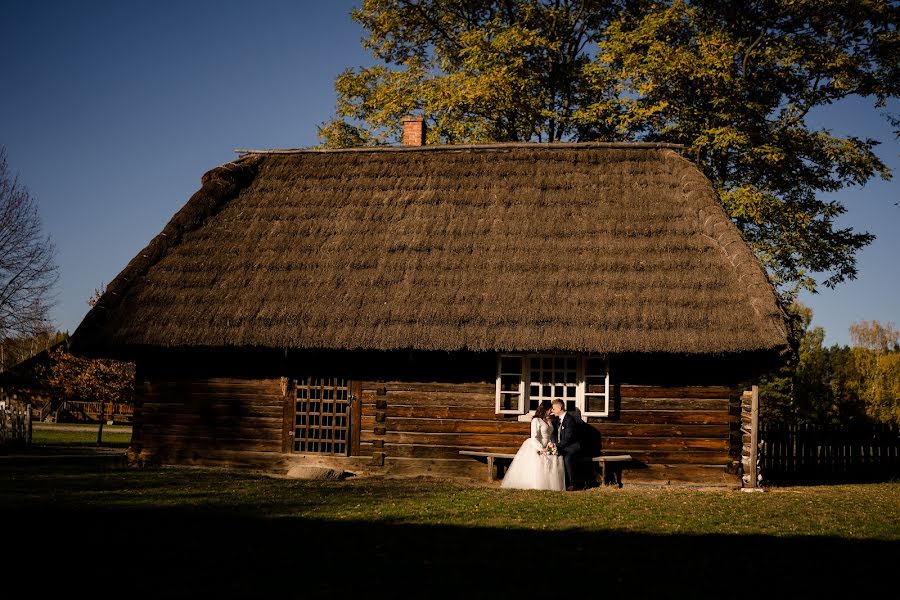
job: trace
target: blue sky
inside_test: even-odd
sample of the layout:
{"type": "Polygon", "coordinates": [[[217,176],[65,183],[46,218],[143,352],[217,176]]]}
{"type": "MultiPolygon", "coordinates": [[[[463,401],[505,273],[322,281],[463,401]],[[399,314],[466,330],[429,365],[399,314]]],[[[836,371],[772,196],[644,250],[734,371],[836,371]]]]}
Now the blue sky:
{"type": "MultiPolygon", "coordinates": [[[[110,282],[200,187],[200,177],[209,169],[237,158],[236,148],[297,148],[317,144],[316,127],[332,116],[335,98],[332,81],[346,67],[372,64],[360,43],[364,32],[348,15],[356,0],[311,1],[83,1],[5,0],[0,11],[0,53],[3,63],[0,94],[0,144],[6,147],[9,164],[38,201],[45,230],[57,247],[60,278],[52,317],[57,328],[73,332],[87,311],[92,290],[110,282]]],[[[849,344],[848,326],[855,321],[875,319],[900,325],[900,237],[897,233],[900,218],[898,173],[891,182],[876,181],[835,195],[849,210],[839,223],[876,234],[877,240],[859,254],[859,279],[801,298],[814,310],[814,324],[826,328],[826,343],[849,344]]],[[[852,101],[812,114],[812,123],[842,133],[881,138],[877,153],[896,171],[900,166],[900,144],[871,102],[852,101]]]]}

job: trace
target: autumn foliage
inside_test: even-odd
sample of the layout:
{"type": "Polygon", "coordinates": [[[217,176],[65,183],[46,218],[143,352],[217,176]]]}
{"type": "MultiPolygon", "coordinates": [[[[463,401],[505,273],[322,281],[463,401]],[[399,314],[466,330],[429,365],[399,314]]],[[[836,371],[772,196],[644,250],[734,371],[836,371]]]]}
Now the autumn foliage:
{"type": "Polygon", "coordinates": [[[56,400],[127,403],[132,403],[134,395],[134,363],[105,359],[90,359],[73,355],[60,346],[50,351],[50,363],[42,368],[41,376],[56,400]]]}
{"type": "Polygon", "coordinates": [[[891,324],[883,325],[877,321],[860,321],[850,326],[852,346],[833,345],[829,347],[824,345],[825,331],[820,327],[810,327],[812,313],[807,307],[796,306],[791,309],[798,314],[803,330],[800,336],[796,362],[764,380],[760,389],[762,418],[769,423],[794,424],[847,424],[868,421],[900,425],[900,333],[891,324]]]}

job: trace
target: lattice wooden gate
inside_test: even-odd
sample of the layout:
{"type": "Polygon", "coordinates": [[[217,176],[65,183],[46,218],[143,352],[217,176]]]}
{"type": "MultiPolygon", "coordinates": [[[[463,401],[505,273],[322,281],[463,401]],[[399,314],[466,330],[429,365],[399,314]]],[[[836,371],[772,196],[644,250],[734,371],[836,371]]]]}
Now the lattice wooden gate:
{"type": "Polygon", "coordinates": [[[293,432],[293,452],[348,456],[354,454],[359,442],[359,393],[354,394],[356,387],[352,382],[339,378],[311,377],[295,380],[294,391],[293,432]]]}

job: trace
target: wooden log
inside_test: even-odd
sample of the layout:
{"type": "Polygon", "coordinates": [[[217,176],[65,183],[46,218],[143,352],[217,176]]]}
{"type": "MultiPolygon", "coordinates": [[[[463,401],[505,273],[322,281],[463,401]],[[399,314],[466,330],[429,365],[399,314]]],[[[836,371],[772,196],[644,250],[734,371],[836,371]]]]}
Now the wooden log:
{"type": "Polygon", "coordinates": [[[730,448],[729,440],[683,438],[685,439],[661,438],[606,438],[602,443],[603,450],[634,454],[643,451],[689,449],[696,449],[717,450],[727,453],[730,448]]]}
{"type": "Polygon", "coordinates": [[[224,428],[212,426],[200,428],[193,425],[169,424],[162,426],[155,424],[143,423],[142,432],[151,433],[164,432],[168,434],[184,437],[196,436],[198,438],[205,437],[209,438],[214,437],[220,439],[269,439],[281,443],[281,425],[263,429],[242,427],[224,428]]]}
{"type": "Polygon", "coordinates": [[[740,488],[740,481],[737,475],[728,472],[724,465],[701,466],[695,465],[664,465],[658,464],[640,468],[628,469],[625,473],[623,478],[626,486],[630,483],[640,484],[701,486],[706,487],[721,487],[731,489],[740,488]]]}
{"type": "Polygon", "coordinates": [[[721,386],[700,386],[678,387],[646,386],[622,384],[619,388],[621,398],[667,398],[672,399],[676,398],[697,399],[723,399],[727,400],[733,396],[736,391],[732,388],[721,386]]]}
{"type": "MultiPolygon", "coordinates": [[[[648,424],[724,424],[733,422],[734,418],[724,411],[702,410],[630,410],[622,412],[614,422],[623,423],[648,424]]],[[[606,419],[599,422],[607,422],[606,419]]]]}
{"type": "Polygon", "coordinates": [[[136,395],[147,399],[152,402],[162,402],[177,401],[190,398],[197,402],[215,403],[234,402],[254,402],[263,401],[268,404],[277,403],[283,396],[279,393],[273,393],[269,390],[254,392],[242,393],[232,390],[207,391],[176,389],[178,390],[150,389],[146,390],[136,391],[136,395]]]}
{"type": "Polygon", "coordinates": [[[730,430],[727,424],[692,425],[672,424],[640,424],[609,422],[595,423],[589,424],[603,436],[618,437],[681,437],[728,438],[730,430]]]}
{"type": "MultiPolygon", "coordinates": [[[[384,437],[386,443],[399,444],[430,445],[432,444],[454,446],[465,448],[473,446],[494,446],[519,447],[523,440],[522,436],[499,434],[445,433],[422,433],[387,431],[384,437]]],[[[614,450],[618,453],[632,453],[640,451],[687,449],[696,449],[719,450],[727,453],[729,449],[728,439],[660,438],[608,438],[603,441],[602,450],[614,450]]],[[[378,437],[364,430],[361,434],[361,440],[370,441],[378,437]]]]}
{"type": "MultiPolygon", "coordinates": [[[[411,458],[427,458],[450,459],[459,457],[459,447],[455,446],[431,445],[426,446],[412,445],[384,444],[384,451],[388,457],[411,458]]],[[[494,449],[486,450],[476,449],[474,450],[481,451],[507,453],[515,453],[519,447],[495,447],[494,449]]]]}
{"type": "Polygon", "coordinates": [[[215,417],[266,418],[278,418],[283,415],[284,407],[276,405],[251,404],[247,403],[239,404],[235,403],[221,404],[193,404],[189,402],[172,403],[143,402],[146,414],[182,414],[187,415],[196,414],[200,411],[215,417]]]}
{"type": "Polygon", "coordinates": [[[377,396],[373,391],[363,392],[362,399],[367,402],[375,402],[380,398],[384,398],[388,406],[430,406],[439,407],[450,406],[476,408],[494,406],[494,395],[476,394],[462,391],[457,393],[439,392],[417,390],[415,391],[392,391],[383,396],[377,396]]]}
{"type": "Polygon", "coordinates": [[[623,415],[630,411],[710,411],[728,413],[730,404],[728,400],[723,398],[691,398],[641,397],[633,398],[621,397],[620,402],[620,410],[623,415]]]}
{"type": "Polygon", "coordinates": [[[199,454],[203,454],[212,450],[223,449],[238,451],[258,451],[281,452],[281,440],[269,440],[249,438],[231,438],[225,439],[217,437],[199,436],[189,436],[170,434],[165,434],[149,431],[142,431],[141,440],[144,448],[149,449],[157,448],[180,449],[188,449],[199,454]]]}
{"type": "Polygon", "coordinates": [[[386,413],[388,417],[422,418],[466,419],[487,420],[504,419],[504,415],[496,415],[492,398],[491,404],[473,408],[462,406],[425,406],[393,405],[387,406],[386,413]]]}
{"type": "MultiPolygon", "coordinates": [[[[449,434],[396,432],[389,431],[383,437],[387,443],[392,443],[426,445],[453,445],[462,448],[473,446],[502,446],[518,448],[523,440],[522,436],[518,435],[453,433],[449,434]]],[[[361,440],[370,442],[380,437],[363,429],[361,433],[361,440]]]]}
{"type": "Polygon", "coordinates": [[[484,394],[492,397],[495,392],[495,382],[454,383],[432,382],[378,382],[362,381],[363,391],[383,389],[390,393],[396,391],[419,392],[439,392],[484,394]]]}
{"type": "MultiPolygon", "coordinates": [[[[530,430],[530,424],[516,421],[495,421],[473,420],[439,419],[416,419],[388,418],[385,425],[388,430],[402,432],[437,433],[499,433],[519,435],[523,440],[529,436],[530,430]]],[[[371,429],[377,426],[377,420],[363,415],[361,422],[362,428],[371,429]]]]}
{"type": "Polygon", "coordinates": [[[183,413],[169,414],[154,412],[150,412],[143,417],[142,423],[150,426],[203,428],[201,429],[220,428],[224,431],[243,429],[283,429],[284,418],[252,417],[228,417],[200,414],[187,414],[183,413]]]}
{"type": "MultiPolygon", "coordinates": [[[[724,452],[675,450],[669,451],[629,452],[635,461],[646,464],[678,464],[711,465],[723,466],[731,462],[731,458],[724,452]]],[[[461,446],[421,445],[397,444],[383,444],[384,451],[388,457],[417,458],[453,458],[457,456],[461,446]]],[[[507,453],[515,453],[520,446],[483,446],[469,446],[464,449],[488,452],[507,453]]],[[[363,442],[361,446],[361,454],[371,453],[372,443],[363,442]]],[[[373,443],[382,442],[377,440],[373,443]]]]}
{"type": "Polygon", "coordinates": [[[683,464],[706,465],[724,465],[734,460],[725,453],[718,451],[697,451],[677,450],[675,451],[635,451],[629,452],[636,461],[646,464],[683,464]]]}
{"type": "Polygon", "coordinates": [[[281,396],[281,383],[279,379],[263,380],[219,379],[193,379],[191,380],[163,381],[145,381],[136,385],[136,391],[146,392],[153,391],[157,393],[176,394],[180,393],[189,394],[195,394],[200,393],[218,395],[231,393],[241,395],[254,395],[263,394],[281,396]]]}

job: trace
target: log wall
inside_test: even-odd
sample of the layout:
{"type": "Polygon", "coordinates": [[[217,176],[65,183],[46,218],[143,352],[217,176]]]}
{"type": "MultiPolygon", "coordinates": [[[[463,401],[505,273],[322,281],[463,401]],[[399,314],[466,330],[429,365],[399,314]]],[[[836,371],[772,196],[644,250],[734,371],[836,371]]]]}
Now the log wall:
{"type": "MultiPolygon", "coordinates": [[[[588,418],[590,454],[631,454],[636,460],[625,476],[625,480],[739,486],[740,446],[740,395],[733,388],[722,386],[677,387],[622,385],[616,387],[614,415],[608,418],[588,418]]],[[[449,384],[394,382],[363,382],[361,454],[372,454],[375,465],[412,472],[417,468],[408,463],[417,462],[425,471],[472,472],[459,463],[459,449],[514,453],[530,432],[530,422],[519,422],[514,416],[494,414],[494,383],[449,384]]],[[[477,476],[484,476],[484,465],[479,465],[477,476]]]]}
{"type": "Polygon", "coordinates": [[[132,459],[141,463],[218,464],[225,466],[243,464],[242,454],[282,452],[285,401],[279,379],[252,380],[228,378],[204,378],[191,380],[142,381],[136,387],[136,405],[130,454],[132,459]]]}
{"type": "MultiPolygon", "coordinates": [[[[458,455],[461,449],[514,453],[529,433],[530,422],[494,413],[494,383],[495,355],[451,357],[452,365],[442,356],[432,358],[408,354],[377,357],[339,357],[340,376],[355,380],[360,397],[359,448],[349,458],[290,453],[292,398],[284,395],[280,378],[255,373],[241,378],[168,373],[165,369],[141,369],[145,374],[137,389],[133,459],[145,462],[250,466],[282,471],[299,466],[325,466],[361,474],[434,475],[486,478],[486,466],[473,458],[458,455]],[[453,382],[436,375],[444,368],[453,382]]],[[[636,460],[624,470],[623,482],[688,483],[740,486],[741,458],[740,389],[731,384],[692,385],[688,383],[711,378],[704,369],[678,368],[666,372],[648,367],[648,360],[619,362],[609,418],[588,418],[590,454],[631,454],[636,460]],[[653,372],[655,379],[648,379],[644,373],[653,372]]]]}

